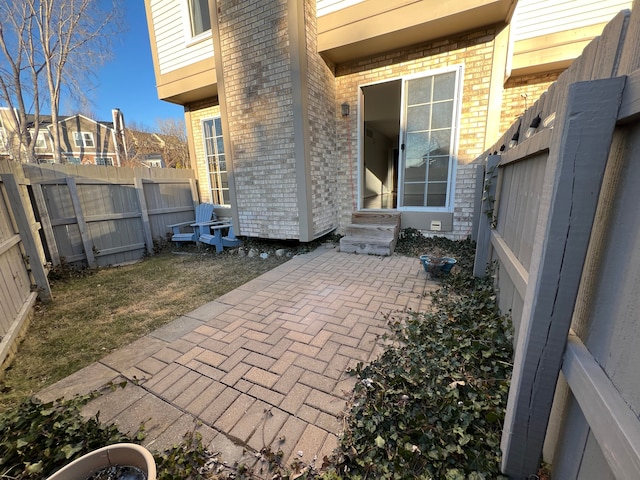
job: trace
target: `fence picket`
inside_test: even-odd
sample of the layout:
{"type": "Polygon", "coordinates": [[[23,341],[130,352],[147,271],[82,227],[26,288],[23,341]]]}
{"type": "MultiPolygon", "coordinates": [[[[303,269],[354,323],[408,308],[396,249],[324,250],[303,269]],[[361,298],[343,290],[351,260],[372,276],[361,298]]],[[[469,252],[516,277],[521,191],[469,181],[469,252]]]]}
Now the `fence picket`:
{"type": "Polygon", "coordinates": [[[138,177],[134,177],[134,183],[135,187],[140,209],[142,214],[141,219],[146,245],[146,249],[149,254],[153,254],[153,239],[150,226],[148,209],[144,189],[144,184],[142,178],[138,177]]]}
{"type": "Polygon", "coordinates": [[[537,472],[561,362],[574,307],[598,198],[598,194],[616,122],[625,79],[618,77],[610,79],[577,83],[571,86],[565,111],[561,113],[552,141],[545,179],[545,187],[539,212],[533,253],[519,336],[517,342],[512,382],[504,425],[502,444],[503,456],[502,469],[504,473],[515,478],[524,478],[537,472]]]}

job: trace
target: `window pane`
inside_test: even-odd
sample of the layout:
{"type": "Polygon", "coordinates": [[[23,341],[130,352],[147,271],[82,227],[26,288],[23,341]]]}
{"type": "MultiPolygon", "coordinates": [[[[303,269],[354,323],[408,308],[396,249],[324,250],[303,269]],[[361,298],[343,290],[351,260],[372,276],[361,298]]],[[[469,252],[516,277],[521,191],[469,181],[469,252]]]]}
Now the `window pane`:
{"type": "Polygon", "coordinates": [[[447,183],[428,183],[427,200],[427,206],[434,207],[442,207],[446,206],[446,197],[447,183]]]}
{"type": "Polygon", "coordinates": [[[426,77],[407,81],[407,105],[413,105],[431,102],[432,78],[434,77],[426,77]]]}
{"type": "Polygon", "coordinates": [[[436,147],[430,152],[431,156],[436,155],[449,155],[450,153],[451,133],[451,129],[445,129],[431,132],[431,139],[432,145],[436,147]]]}
{"type": "Polygon", "coordinates": [[[407,133],[407,142],[405,148],[406,161],[405,168],[420,166],[424,163],[424,156],[429,152],[430,137],[428,132],[423,132],[419,133],[407,133]]]}
{"type": "Polygon", "coordinates": [[[429,126],[431,111],[431,106],[427,104],[428,105],[422,105],[410,107],[407,110],[407,131],[411,132],[416,131],[423,130],[427,130],[429,126]]]}
{"type": "Polygon", "coordinates": [[[192,36],[196,36],[211,29],[209,11],[208,0],[189,0],[190,11],[191,29],[192,36]]]}
{"type": "Polygon", "coordinates": [[[405,169],[405,175],[404,179],[406,183],[407,182],[424,181],[426,176],[426,164],[416,167],[410,167],[405,169]]]}
{"type": "Polygon", "coordinates": [[[445,74],[437,75],[434,80],[434,88],[433,101],[453,99],[455,92],[455,82],[456,72],[451,72],[445,74]]]}
{"type": "Polygon", "coordinates": [[[442,102],[433,104],[433,115],[431,128],[435,129],[444,128],[450,128],[452,124],[453,114],[453,101],[442,102]]]}
{"type": "Polygon", "coordinates": [[[424,206],[424,195],[425,183],[408,183],[410,184],[405,184],[404,201],[404,206],[424,206]]]}
{"type": "Polygon", "coordinates": [[[224,152],[223,136],[222,138],[221,136],[216,139],[217,149],[218,154],[223,154],[224,152]]]}
{"type": "Polygon", "coordinates": [[[437,181],[442,181],[446,182],[448,179],[449,161],[449,157],[432,157],[429,161],[429,168],[428,179],[430,182],[437,181]]]}
{"type": "Polygon", "coordinates": [[[212,131],[213,125],[213,121],[211,120],[204,120],[203,123],[203,135],[206,137],[212,137],[213,135],[212,131]]]}
{"type": "Polygon", "coordinates": [[[85,146],[89,147],[93,147],[94,146],[93,137],[91,134],[92,133],[84,133],[84,140],[85,146]]]}

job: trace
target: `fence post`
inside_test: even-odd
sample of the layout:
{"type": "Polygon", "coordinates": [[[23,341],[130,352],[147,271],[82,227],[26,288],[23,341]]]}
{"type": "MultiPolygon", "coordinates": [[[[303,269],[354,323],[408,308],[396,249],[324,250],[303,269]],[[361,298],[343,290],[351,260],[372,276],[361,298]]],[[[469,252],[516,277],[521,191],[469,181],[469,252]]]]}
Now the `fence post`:
{"type": "Polygon", "coordinates": [[[70,176],[65,179],[68,187],[81,238],[87,261],[89,267],[93,267],[97,264],[93,252],[93,245],[87,231],[87,227],[79,198],[75,177],[70,176]]]}
{"type": "Polygon", "coordinates": [[[141,218],[147,253],[151,255],[153,254],[153,239],[152,237],[146,200],[144,193],[144,183],[142,178],[137,175],[134,179],[134,185],[137,193],[141,214],[141,218]]]}
{"type": "Polygon", "coordinates": [[[40,220],[44,235],[47,242],[47,248],[53,265],[55,266],[60,265],[60,257],[52,225],[47,206],[46,200],[44,196],[42,184],[32,184],[32,190],[40,218],[40,220]]]}
{"type": "Polygon", "coordinates": [[[25,252],[28,257],[28,261],[30,270],[38,290],[40,299],[45,303],[51,301],[51,289],[48,280],[46,271],[40,257],[36,242],[36,239],[33,233],[22,195],[20,193],[20,189],[14,175],[10,174],[1,174],[0,176],[5,187],[7,194],[25,252]]]}
{"type": "Polygon", "coordinates": [[[192,198],[194,209],[200,202],[198,191],[198,188],[196,179],[190,177],[189,181],[192,198]]]}
{"type": "Polygon", "coordinates": [[[513,373],[502,437],[502,471],[512,479],[524,479],[537,473],[554,394],[574,308],[598,199],[602,178],[607,161],[625,82],[624,76],[610,79],[576,83],[570,86],[565,109],[560,112],[551,145],[538,217],[528,282],[515,354],[513,373]]]}
{"type": "Polygon", "coordinates": [[[491,232],[495,219],[495,211],[496,193],[499,173],[498,166],[500,162],[501,156],[491,154],[487,159],[483,185],[483,191],[481,208],[479,214],[479,224],[473,275],[477,277],[485,277],[487,265],[491,257],[491,232]]]}

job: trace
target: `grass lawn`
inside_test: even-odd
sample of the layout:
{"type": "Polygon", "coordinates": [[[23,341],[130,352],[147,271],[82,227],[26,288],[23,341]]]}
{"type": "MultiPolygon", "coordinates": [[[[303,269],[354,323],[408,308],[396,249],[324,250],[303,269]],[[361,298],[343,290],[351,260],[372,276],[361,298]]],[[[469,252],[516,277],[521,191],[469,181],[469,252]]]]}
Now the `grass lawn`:
{"type": "MultiPolygon", "coordinates": [[[[0,412],[18,404],[24,399],[117,349],[126,345],[163,325],[228,292],[287,261],[290,257],[274,255],[274,249],[284,246],[271,244],[253,245],[259,252],[268,251],[269,258],[238,256],[234,249],[218,255],[214,249],[176,248],[170,246],[160,253],[133,265],[82,272],[62,271],[51,275],[53,302],[47,305],[38,304],[28,334],[19,349],[17,356],[0,384],[0,412]]],[[[289,254],[308,251],[310,247],[287,248],[289,254]]]]}

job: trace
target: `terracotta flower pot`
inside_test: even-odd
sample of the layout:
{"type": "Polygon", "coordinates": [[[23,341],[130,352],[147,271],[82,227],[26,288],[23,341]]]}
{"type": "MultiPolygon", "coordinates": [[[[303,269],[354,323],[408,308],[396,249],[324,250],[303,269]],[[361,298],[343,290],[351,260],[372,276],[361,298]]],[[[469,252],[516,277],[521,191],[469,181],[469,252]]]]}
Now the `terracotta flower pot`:
{"type": "Polygon", "coordinates": [[[64,467],[52,475],[46,480],[86,480],[94,473],[104,468],[112,466],[129,466],[138,468],[145,473],[147,480],[156,480],[156,467],[154,459],[150,452],[140,445],[129,443],[121,443],[104,447],[89,453],[77,459],[64,467]]]}

